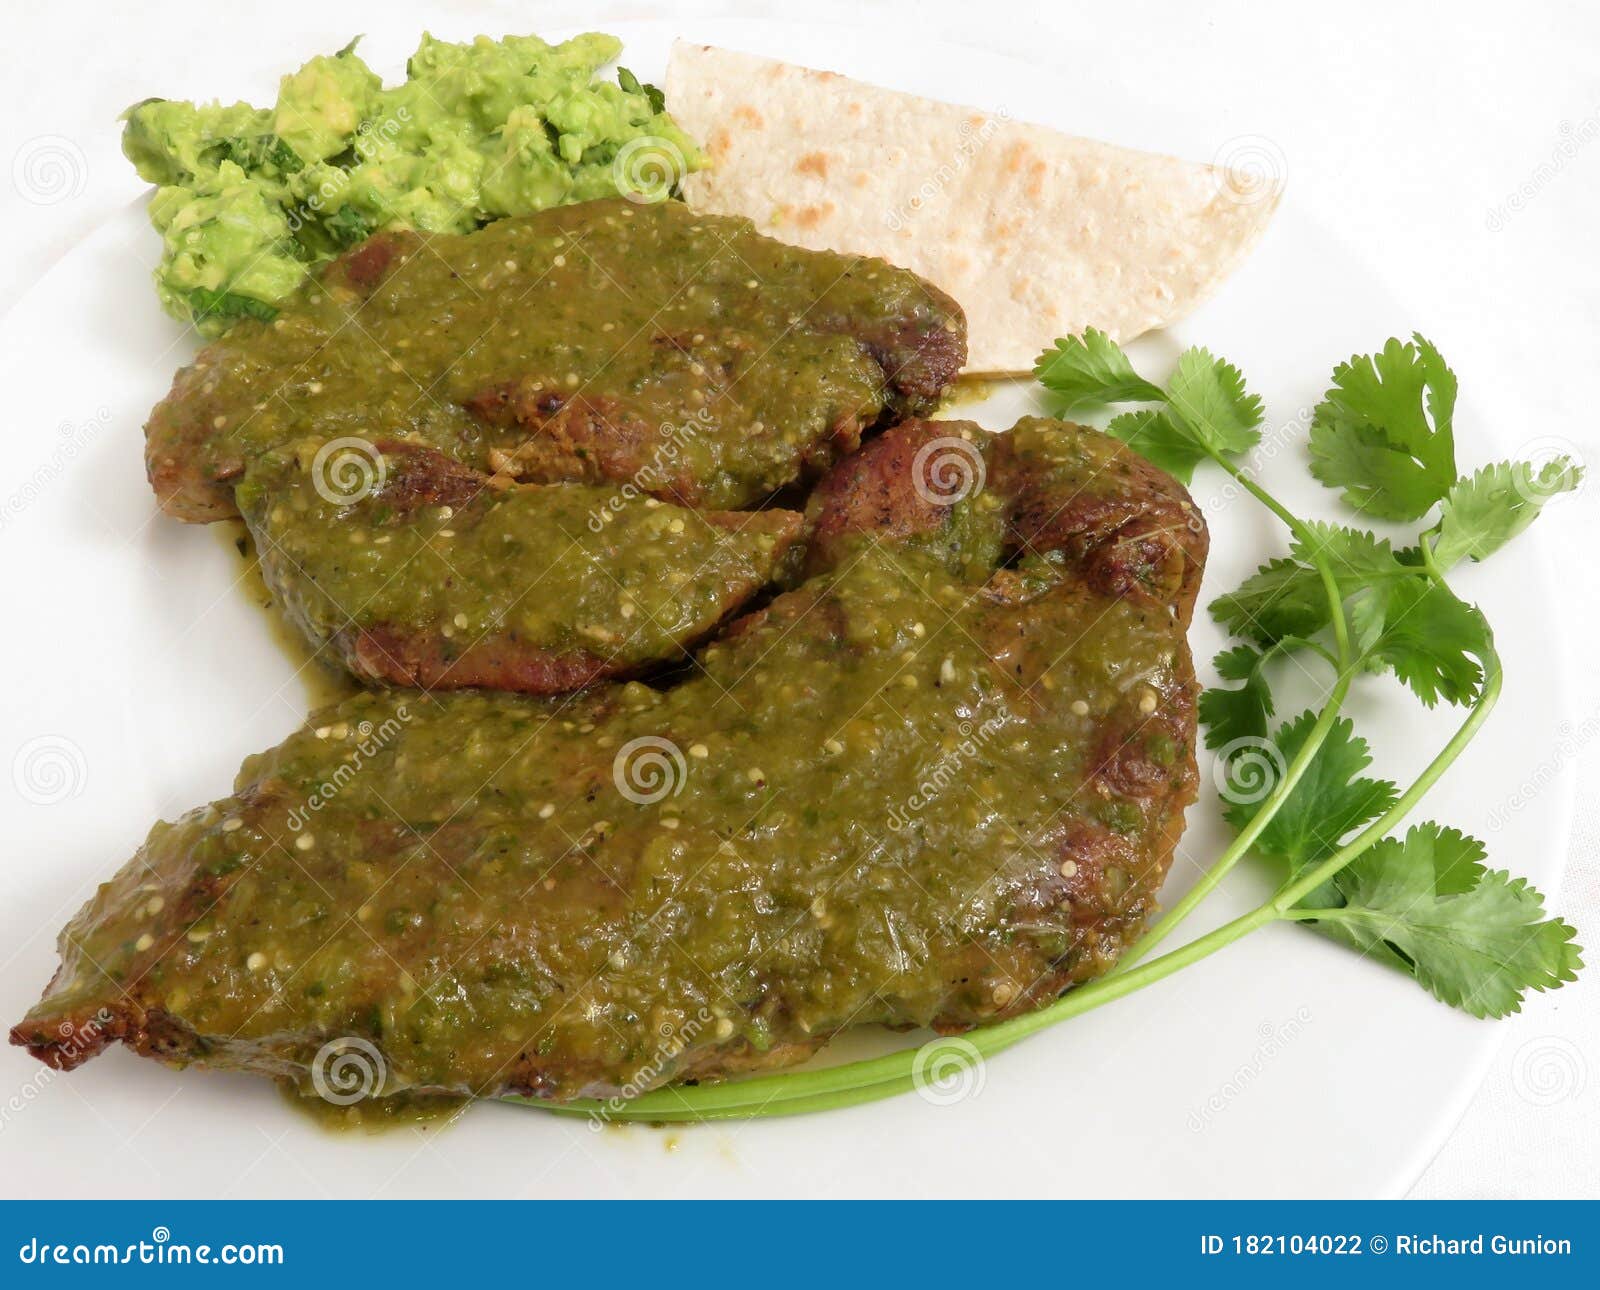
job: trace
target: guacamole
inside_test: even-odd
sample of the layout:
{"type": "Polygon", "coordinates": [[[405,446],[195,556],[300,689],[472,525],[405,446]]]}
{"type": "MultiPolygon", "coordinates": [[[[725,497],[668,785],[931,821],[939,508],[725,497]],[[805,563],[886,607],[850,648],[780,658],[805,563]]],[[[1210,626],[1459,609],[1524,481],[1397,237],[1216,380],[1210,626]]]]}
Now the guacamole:
{"type": "Polygon", "coordinates": [[[619,68],[617,84],[594,79],[622,48],[614,37],[591,32],[555,46],[531,36],[453,44],[424,35],[401,84],[387,89],[349,46],[335,54],[317,57],[283,80],[273,108],[150,99],[127,111],[122,148],[142,178],[158,186],[149,213],[165,244],[155,281],[165,310],[211,337],[242,317],[268,318],[317,265],[381,228],[462,234],[499,218],[620,193],[651,200],[666,196],[676,179],[702,165],[699,151],[664,111],[660,92],[619,68]]]}

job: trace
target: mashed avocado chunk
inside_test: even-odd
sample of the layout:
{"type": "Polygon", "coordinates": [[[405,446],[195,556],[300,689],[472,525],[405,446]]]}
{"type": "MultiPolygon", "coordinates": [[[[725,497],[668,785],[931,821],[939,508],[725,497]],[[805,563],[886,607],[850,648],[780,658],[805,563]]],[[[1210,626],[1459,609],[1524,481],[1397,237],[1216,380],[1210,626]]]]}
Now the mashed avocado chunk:
{"type": "Polygon", "coordinates": [[[395,228],[445,233],[466,233],[494,219],[621,193],[656,197],[649,184],[660,176],[679,177],[703,164],[699,150],[664,111],[659,91],[619,68],[617,84],[594,79],[622,48],[611,36],[591,32],[555,46],[531,36],[453,44],[424,35],[401,84],[387,89],[350,46],[332,55],[318,56],[282,80],[273,108],[149,99],[126,112],[123,150],[142,178],[158,186],[149,213],[165,244],[155,281],[164,309],[207,335],[217,335],[241,317],[268,318],[315,267],[377,230],[395,228]]]}

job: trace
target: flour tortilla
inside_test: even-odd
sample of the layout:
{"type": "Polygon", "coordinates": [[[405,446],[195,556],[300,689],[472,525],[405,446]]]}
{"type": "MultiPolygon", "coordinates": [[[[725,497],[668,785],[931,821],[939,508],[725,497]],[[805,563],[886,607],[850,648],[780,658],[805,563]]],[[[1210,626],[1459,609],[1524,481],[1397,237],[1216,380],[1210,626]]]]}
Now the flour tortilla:
{"type": "Polygon", "coordinates": [[[674,46],[665,84],[669,111],[706,150],[711,166],[682,181],[687,202],[706,213],[747,215],[765,233],[798,246],[873,255],[911,269],[950,293],[965,310],[969,331],[968,374],[1026,372],[1055,338],[1095,326],[1121,341],[1182,318],[1211,293],[1255,245],[1277,205],[1279,185],[1261,176],[1108,145],[971,109],[878,88],[830,73],[682,40],[674,46]]]}

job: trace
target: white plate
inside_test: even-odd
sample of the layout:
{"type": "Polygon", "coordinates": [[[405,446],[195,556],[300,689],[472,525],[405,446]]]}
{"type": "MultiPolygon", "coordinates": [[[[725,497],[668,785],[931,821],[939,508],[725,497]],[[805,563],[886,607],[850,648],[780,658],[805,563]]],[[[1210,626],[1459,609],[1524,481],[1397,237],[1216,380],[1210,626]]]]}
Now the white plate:
{"type": "MultiPolygon", "coordinates": [[[[1410,982],[1304,930],[1272,928],[1153,988],[1040,1036],[990,1063],[980,1093],[940,1108],[913,1096],[819,1117],[692,1129],[590,1128],[527,1109],[486,1104],[451,1127],[355,1138],[325,1134],[286,1109],[266,1082],[243,1075],[170,1071],[117,1050],[69,1076],[54,1076],[13,1048],[0,1057],[0,1189],[15,1193],[215,1196],[1086,1195],[1090,1196],[1395,1195],[1407,1188],[1456,1121],[1491,1056],[1496,1031],[1434,1003],[1410,982]]],[[[0,638],[4,757],[10,769],[58,767],[61,800],[43,805],[0,770],[5,846],[0,1016],[18,1020],[55,969],[55,930],[139,845],[150,823],[226,792],[241,757],[280,739],[304,717],[305,689],[236,579],[237,563],[215,532],[158,518],[143,476],[140,424],[192,346],[159,312],[146,275],[157,248],[139,205],[104,226],[43,278],[0,328],[0,365],[10,410],[0,469],[0,576],[12,625],[0,638]]],[[[1292,504],[1333,517],[1337,506],[1303,471],[1303,422],[1337,358],[1444,320],[1390,298],[1376,269],[1340,244],[1291,191],[1272,231],[1242,272],[1188,324],[1141,344],[1141,360],[1159,368],[1188,343],[1202,342],[1237,362],[1267,401],[1275,457],[1263,474],[1292,504]]],[[[1495,859],[1552,892],[1565,846],[1570,780],[1521,813],[1500,800],[1495,765],[1535,765],[1557,738],[1562,683],[1548,581],[1536,537],[1460,583],[1496,623],[1510,678],[1501,708],[1426,810],[1489,839],[1495,859]]],[[[682,35],[822,66],[1124,143],[1182,151],[1189,140],[1178,112],[1093,71],[1074,85],[996,56],[910,38],[888,45],[844,28],[687,22],[682,35]]],[[[1361,688],[1351,709],[1391,777],[1416,771],[1454,717],[1427,713],[1381,680],[1361,688]]],[[[1229,501],[1214,476],[1196,485],[1215,534],[1204,600],[1233,585],[1284,540],[1253,502],[1229,501]]],[[[1516,451],[1491,415],[1511,402],[1490,371],[1463,371],[1457,434],[1464,466],[1516,451]]],[[[1167,894],[1172,898],[1224,841],[1210,788],[1192,815],[1167,894]]],[[[1196,932],[1257,902],[1268,885],[1247,863],[1197,919],[1196,932]]],[[[659,74],[674,30],[620,23],[627,66],[659,74]]],[[[425,21],[396,14],[363,51],[393,75],[425,21]]],[[[958,412],[1003,428],[1028,397],[1013,391],[958,412]]],[[[1222,643],[1205,620],[1193,637],[1202,662],[1222,643]]]]}

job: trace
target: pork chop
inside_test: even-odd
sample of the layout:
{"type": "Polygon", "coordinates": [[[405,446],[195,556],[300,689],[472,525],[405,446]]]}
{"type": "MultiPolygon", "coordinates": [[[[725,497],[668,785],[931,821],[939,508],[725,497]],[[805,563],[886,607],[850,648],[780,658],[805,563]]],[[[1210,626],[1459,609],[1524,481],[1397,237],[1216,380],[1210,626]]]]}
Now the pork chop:
{"type": "Polygon", "coordinates": [[[305,441],[266,453],[249,466],[235,496],[254,539],[264,579],[288,617],[318,650],[326,646],[353,675],[364,681],[435,689],[474,686],[549,694],[676,660],[779,573],[802,525],[799,513],[775,509],[752,512],[695,511],[604,486],[506,484],[413,443],[342,440],[327,444],[305,441]]]}
{"type": "Polygon", "coordinates": [[[405,439],[432,447],[462,464],[532,482],[625,483],[681,505],[740,508],[849,452],[880,418],[930,412],[965,360],[965,329],[959,307],[929,284],[882,261],[792,248],[758,235],[748,220],[697,215],[675,200],[645,206],[616,199],[558,207],[463,235],[380,234],[333,263],[271,322],[242,321],[182,371],[146,426],[147,472],[164,511],[201,522],[235,515],[233,488],[255,456],[297,438],[405,439]]]}
{"type": "Polygon", "coordinates": [[[692,673],[668,687],[612,682],[563,699],[480,693],[364,693],[314,715],[302,731],[243,765],[233,795],[164,825],[65,929],[60,973],[11,1038],[54,1067],[73,1068],[115,1040],[166,1062],[252,1070],[325,1097],[328,1055],[358,1044],[377,1067],[368,1094],[610,1096],[802,1059],[844,1028],[868,1023],[959,1030],[1018,1015],[1109,969],[1145,924],[1195,792],[1195,684],[1185,634],[1206,549],[1205,527],[1181,486],[1087,428],[1029,419],[994,439],[965,422],[916,423],[890,432],[835,468],[812,506],[817,541],[803,582],[700,647],[692,673]]]}

